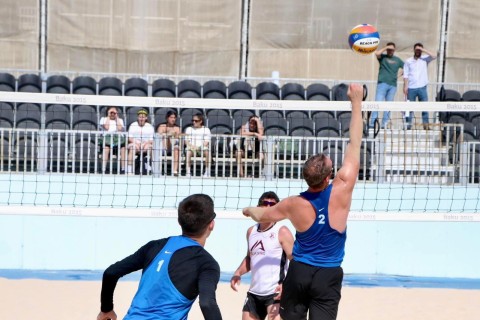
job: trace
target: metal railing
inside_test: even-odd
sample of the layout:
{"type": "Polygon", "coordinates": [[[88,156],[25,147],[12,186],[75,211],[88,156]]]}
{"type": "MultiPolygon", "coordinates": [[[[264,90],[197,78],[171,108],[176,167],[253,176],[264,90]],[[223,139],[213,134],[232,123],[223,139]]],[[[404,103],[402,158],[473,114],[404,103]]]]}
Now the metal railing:
{"type": "MultiPolygon", "coordinates": [[[[127,146],[128,133],[113,133],[106,136],[100,131],[13,129],[0,128],[0,172],[5,173],[15,172],[36,173],[121,174],[127,165],[127,159],[131,150],[127,146]],[[111,146],[107,151],[108,161],[104,156],[105,146],[111,146]]],[[[198,177],[207,171],[212,177],[231,178],[240,177],[241,165],[245,177],[268,179],[301,179],[303,162],[310,156],[319,153],[327,153],[332,160],[335,173],[341,166],[348,141],[345,137],[326,138],[319,137],[268,136],[260,142],[260,149],[240,152],[239,144],[242,139],[252,139],[236,135],[212,135],[208,153],[210,165],[207,169],[203,151],[192,156],[192,177],[198,177]]],[[[433,149],[426,148],[424,158],[437,159],[439,168],[448,167],[452,178],[450,183],[479,183],[480,161],[480,142],[463,142],[461,125],[442,125],[436,132],[440,137],[435,141],[429,142],[433,149]],[[432,150],[441,153],[436,155],[432,150]]],[[[388,148],[392,141],[405,144],[405,137],[411,132],[391,134],[389,142],[380,135],[375,138],[364,138],[362,142],[360,180],[381,182],[385,180],[387,167],[395,161],[392,156],[403,159],[401,153],[412,157],[411,149],[399,149],[395,156],[388,148]]],[[[137,174],[150,174],[154,176],[173,176],[174,155],[163,147],[164,136],[155,134],[152,153],[142,152],[135,156],[134,168],[137,174]]],[[[185,136],[179,136],[177,145],[179,149],[178,166],[179,176],[186,175],[186,153],[184,147],[185,136]]],[[[416,170],[417,177],[411,183],[417,183],[432,173],[425,170],[416,170]]],[[[418,167],[421,155],[417,149],[414,164],[418,167]]],[[[407,178],[398,182],[409,183],[407,178]]],[[[402,161],[401,165],[405,167],[408,163],[402,161]]],[[[409,144],[416,144],[413,139],[409,144]]],[[[436,162],[431,166],[436,167],[436,162]]]]}

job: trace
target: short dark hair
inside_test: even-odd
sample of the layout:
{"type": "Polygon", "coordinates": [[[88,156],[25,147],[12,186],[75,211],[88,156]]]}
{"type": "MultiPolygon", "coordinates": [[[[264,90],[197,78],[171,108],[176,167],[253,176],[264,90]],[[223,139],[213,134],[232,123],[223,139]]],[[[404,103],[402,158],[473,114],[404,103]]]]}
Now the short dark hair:
{"type": "Polygon", "coordinates": [[[414,49],[418,46],[422,47],[423,48],[424,47],[422,43],[417,43],[414,45],[414,49]]]}
{"type": "Polygon", "coordinates": [[[395,43],[393,42],[389,42],[385,45],[389,46],[391,45],[395,47],[396,47],[395,43]]]}
{"type": "Polygon", "coordinates": [[[275,192],[271,191],[266,191],[268,192],[264,192],[260,197],[258,201],[258,206],[262,205],[263,201],[266,199],[274,199],[277,203],[281,201],[280,200],[275,192]]]}
{"type": "Polygon", "coordinates": [[[203,234],[211,221],[215,218],[216,215],[214,211],[214,203],[211,197],[205,194],[193,194],[181,201],[178,208],[178,223],[180,224],[183,234],[187,236],[199,236],[203,234]]]}
{"type": "Polygon", "coordinates": [[[318,154],[312,156],[304,163],[302,172],[304,179],[309,187],[317,187],[321,186],[323,182],[331,173],[332,167],[326,163],[327,156],[323,154],[318,154]]]}
{"type": "Polygon", "coordinates": [[[168,119],[171,115],[175,115],[175,117],[178,117],[177,112],[173,110],[170,110],[166,113],[165,118],[166,119],[168,119]]]}
{"type": "Polygon", "coordinates": [[[199,113],[194,113],[196,114],[192,115],[197,117],[202,121],[200,122],[204,125],[205,124],[204,117],[202,113],[198,112],[199,113]]]}
{"type": "Polygon", "coordinates": [[[118,108],[115,106],[110,106],[106,109],[105,113],[107,117],[108,115],[110,111],[110,110],[115,109],[115,110],[117,113],[118,115],[118,108]]]}

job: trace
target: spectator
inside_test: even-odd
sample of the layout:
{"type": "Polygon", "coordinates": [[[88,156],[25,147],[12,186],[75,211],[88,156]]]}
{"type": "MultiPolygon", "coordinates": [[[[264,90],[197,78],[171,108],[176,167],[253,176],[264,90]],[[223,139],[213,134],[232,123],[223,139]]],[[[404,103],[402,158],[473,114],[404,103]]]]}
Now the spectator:
{"type": "MultiPolygon", "coordinates": [[[[282,284],[285,277],[288,264],[288,260],[292,259],[292,252],[294,239],[292,234],[286,226],[281,226],[274,222],[267,222],[265,223],[259,223],[251,227],[247,231],[247,254],[244,258],[232,277],[230,283],[232,289],[236,291],[242,275],[250,271],[252,272],[250,287],[243,308],[243,315],[242,319],[264,319],[268,314],[268,319],[273,320],[280,320],[279,307],[282,291],[282,284]]],[[[273,192],[269,191],[262,194],[258,202],[258,207],[268,207],[273,206],[280,201],[277,195],[273,192]]]]}
{"type": "Polygon", "coordinates": [[[171,110],[167,112],[166,117],[165,116],[166,121],[164,124],[160,124],[157,130],[158,133],[162,135],[162,144],[163,148],[162,153],[166,154],[167,156],[171,156],[173,152],[173,172],[174,176],[178,176],[179,160],[179,143],[178,139],[181,132],[180,126],[176,125],[177,117],[177,113],[171,110]]]}
{"type": "MultiPolygon", "coordinates": [[[[396,47],[394,42],[388,42],[386,46],[381,49],[376,51],[375,54],[379,63],[378,81],[376,91],[376,101],[394,101],[395,96],[397,89],[397,81],[399,74],[399,70],[403,69],[404,63],[398,56],[394,55],[396,47]]],[[[390,120],[390,111],[384,111],[381,124],[381,128],[384,129],[390,120]]],[[[373,128],[378,115],[378,111],[373,111],[370,118],[370,123],[369,127],[373,128]]]]}
{"type": "Polygon", "coordinates": [[[116,149],[120,149],[120,153],[122,170],[126,169],[123,167],[125,156],[125,137],[117,133],[124,131],[124,121],[119,116],[117,107],[112,106],[107,108],[106,115],[100,119],[99,125],[102,131],[104,131],[103,137],[99,139],[100,146],[103,150],[102,155],[102,173],[105,173],[107,168],[107,164],[109,160],[110,152],[116,149]]]}
{"type": "Polygon", "coordinates": [[[242,137],[240,142],[240,146],[237,150],[237,164],[239,177],[245,177],[244,167],[242,163],[242,159],[259,157],[260,161],[260,169],[262,166],[263,158],[263,154],[261,151],[261,141],[264,137],[264,128],[261,119],[258,117],[253,115],[249,118],[248,122],[242,125],[240,134],[242,137]]]}
{"type": "MultiPolygon", "coordinates": [[[[418,98],[419,101],[428,101],[427,87],[428,81],[428,64],[432,61],[436,59],[436,55],[424,49],[422,43],[416,43],[414,46],[414,56],[406,60],[404,67],[404,95],[408,101],[414,101],[418,98]]],[[[424,111],[422,113],[422,121],[424,129],[427,130],[429,121],[428,116],[428,112],[424,111]]],[[[406,116],[407,129],[410,129],[413,116],[412,110],[407,118],[406,116]]]]}
{"type": "Polygon", "coordinates": [[[125,275],[138,270],[143,270],[137,292],[124,319],[187,319],[190,310],[198,295],[199,303],[204,319],[209,320],[221,320],[222,316],[216,301],[216,291],[220,276],[220,269],[218,263],[204,248],[207,239],[213,230],[215,225],[214,201],[206,194],[195,194],[183,199],[178,208],[178,222],[181,226],[182,234],[158,240],[150,241],[134,253],[107,268],[103,274],[101,294],[101,310],[96,320],[116,320],[117,316],[114,310],[113,298],[116,285],[119,279],[125,275]]]}
{"type": "Polygon", "coordinates": [[[194,154],[199,156],[203,153],[205,160],[205,168],[204,177],[210,177],[210,146],[211,134],[210,129],[204,126],[204,116],[200,113],[198,113],[193,116],[192,121],[193,126],[188,127],[185,132],[186,156],[186,176],[191,176],[191,158],[194,154]]]}
{"type": "Polygon", "coordinates": [[[145,163],[145,168],[147,172],[151,170],[150,159],[153,147],[154,129],[152,125],[148,121],[148,113],[146,109],[140,109],[137,113],[137,121],[131,124],[128,131],[128,159],[127,174],[133,174],[133,164],[135,155],[137,154],[140,156],[140,160],[145,163]],[[148,161],[144,162],[144,159],[148,161]]]}

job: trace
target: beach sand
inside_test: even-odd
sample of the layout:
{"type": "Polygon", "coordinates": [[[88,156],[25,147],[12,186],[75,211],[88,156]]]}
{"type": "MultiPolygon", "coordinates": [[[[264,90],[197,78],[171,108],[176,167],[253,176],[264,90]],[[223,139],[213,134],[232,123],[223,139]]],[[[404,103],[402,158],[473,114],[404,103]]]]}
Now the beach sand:
{"type": "MultiPolygon", "coordinates": [[[[393,288],[377,287],[373,288],[343,287],[338,320],[401,320],[469,320],[480,319],[480,290],[435,289],[425,288],[393,288]]],[[[13,280],[0,278],[0,319],[11,320],[94,320],[99,312],[101,281],[60,281],[31,279],[23,280],[13,280]]],[[[248,285],[241,285],[238,293],[231,290],[228,283],[220,283],[217,292],[217,299],[224,319],[228,320],[241,319],[241,311],[248,285]]],[[[137,282],[123,281],[118,283],[114,296],[115,310],[120,320],[124,316],[137,289],[137,282]]],[[[196,302],[189,315],[189,319],[196,320],[204,319],[196,302]]]]}

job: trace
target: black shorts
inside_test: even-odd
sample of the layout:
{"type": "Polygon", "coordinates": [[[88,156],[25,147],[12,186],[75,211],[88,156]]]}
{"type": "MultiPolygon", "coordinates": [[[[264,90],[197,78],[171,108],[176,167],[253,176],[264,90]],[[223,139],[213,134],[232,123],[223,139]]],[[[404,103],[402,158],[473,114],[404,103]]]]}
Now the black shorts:
{"type": "Polygon", "coordinates": [[[247,292],[247,296],[243,308],[242,312],[249,312],[256,317],[260,319],[265,319],[268,313],[267,308],[269,306],[280,302],[274,299],[275,294],[265,296],[261,296],[257,295],[247,292]]]}
{"type": "Polygon", "coordinates": [[[289,267],[283,286],[280,309],[281,318],[285,320],[294,320],[307,319],[307,312],[309,312],[309,319],[318,320],[325,320],[336,319],[338,310],[338,306],[341,298],[341,291],[343,276],[343,269],[340,267],[334,267],[328,268],[316,267],[292,260],[289,267]]]}

